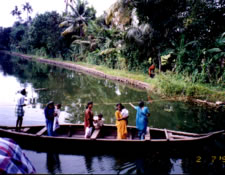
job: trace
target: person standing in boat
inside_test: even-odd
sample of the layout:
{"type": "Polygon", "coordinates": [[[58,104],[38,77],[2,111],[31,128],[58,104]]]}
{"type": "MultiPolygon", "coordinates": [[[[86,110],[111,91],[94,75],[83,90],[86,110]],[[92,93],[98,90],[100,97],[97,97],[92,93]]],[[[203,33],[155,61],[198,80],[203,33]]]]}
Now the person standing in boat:
{"type": "Polygon", "coordinates": [[[116,109],[115,115],[116,119],[117,133],[117,139],[126,139],[127,137],[127,120],[126,122],[127,117],[123,117],[121,113],[122,109],[124,108],[122,104],[120,103],[116,105],[117,111],[116,109]]]}
{"type": "Polygon", "coordinates": [[[20,91],[20,93],[17,98],[17,102],[15,111],[16,113],[17,118],[16,125],[16,131],[20,131],[21,129],[22,124],[23,120],[24,112],[25,114],[23,107],[26,106],[25,101],[26,100],[25,97],[27,93],[25,89],[24,89],[20,91]]]}
{"type": "Polygon", "coordinates": [[[145,136],[148,124],[148,117],[150,116],[150,112],[148,108],[144,106],[144,102],[142,100],[139,104],[139,106],[135,106],[131,103],[128,103],[137,111],[136,114],[136,127],[138,130],[138,136],[140,140],[144,140],[145,138],[145,136]]]}
{"type": "Polygon", "coordinates": [[[54,117],[56,116],[55,111],[54,102],[52,101],[50,101],[47,105],[45,109],[44,108],[44,112],[46,120],[46,124],[47,132],[48,136],[52,136],[54,135],[53,130],[54,117]]]}
{"type": "Polygon", "coordinates": [[[84,124],[85,134],[85,138],[90,138],[91,134],[92,134],[93,128],[94,127],[93,124],[93,114],[92,110],[93,106],[93,102],[91,101],[90,103],[89,101],[86,107],[85,113],[84,124]]]}

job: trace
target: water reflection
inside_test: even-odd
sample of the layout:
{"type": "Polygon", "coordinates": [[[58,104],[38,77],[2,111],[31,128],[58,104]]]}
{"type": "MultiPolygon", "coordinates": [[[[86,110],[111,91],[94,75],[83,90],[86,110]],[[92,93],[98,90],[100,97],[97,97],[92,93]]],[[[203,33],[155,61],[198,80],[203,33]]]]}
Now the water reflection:
{"type": "Polygon", "coordinates": [[[58,153],[48,152],[47,155],[47,159],[46,164],[48,172],[52,174],[61,173],[62,173],[61,169],[61,165],[59,157],[59,154],[58,153]]]}
{"type": "Polygon", "coordinates": [[[84,157],[86,168],[88,173],[92,173],[93,171],[92,167],[93,161],[93,156],[89,155],[85,155],[84,157]]]}
{"type": "Polygon", "coordinates": [[[56,153],[40,153],[28,151],[24,151],[34,165],[38,173],[49,173],[56,174],[54,173],[73,174],[199,174],[200,171],[203,174],[225,174],[225,145],[224,147],[225,140],[225,136],[220,136],[214,140],[208,141],[202,146],[194,146],[195,149],[190,149],[189,146],[168,148],[157,150],[146,150],[146,154],[136,154],[135,151],[129,154],[97,154],[93,152],[86,154],[71,154],[71,155],[56,153]],[[46,161],[46,169],[43,169],[42,164],[45,164],[43,156],[46,161]]]}
{"type": "Polygon", "coordinates": [[[138,155],[119,157],[115,157],[116,161],[114,168],[116,169],[118,174],[129,174],[133,173],[138,174],[168,174],[170,171],[172,167],[172,164],[168,155],[168,154],[156,152],[156,153],[149,154],[145,155],[138,155]]]}

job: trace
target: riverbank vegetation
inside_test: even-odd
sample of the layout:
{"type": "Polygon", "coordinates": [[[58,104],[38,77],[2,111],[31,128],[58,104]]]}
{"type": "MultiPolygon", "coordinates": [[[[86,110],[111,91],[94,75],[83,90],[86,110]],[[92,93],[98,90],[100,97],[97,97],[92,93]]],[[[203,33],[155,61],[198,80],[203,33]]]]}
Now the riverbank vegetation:
{"type": "Polygon", "coordinates": [[[169,96],[188,96],[213,101],[219,100],[225,102],[225,1],[185,0],[174,0],[170,1],[166,0],[157,1],[151,0],[119,0],[106,12],[101,17],[96,17],[96,12],[93,7],[89,7],[86,1],[80,0],[66,1],[66,10],[62,15],[55,12],[48,12],[38,15],[32,19],[28,17],[25,21],[20,18],[20,13],[13,13],[18,16],[18,20],[12,27],[6,28],[0,28],[0,49],[15,51],[22,53],[46,57],[54,59],[58,58],[62,60],[87,66],[91,65],[100,70],[115,75],[135,79],[149,83],[159,93],[169,96]],[[157,68],[155,77],[151,80],[147,74],[148,68],[151,64],[155,64],[157,68]]]}

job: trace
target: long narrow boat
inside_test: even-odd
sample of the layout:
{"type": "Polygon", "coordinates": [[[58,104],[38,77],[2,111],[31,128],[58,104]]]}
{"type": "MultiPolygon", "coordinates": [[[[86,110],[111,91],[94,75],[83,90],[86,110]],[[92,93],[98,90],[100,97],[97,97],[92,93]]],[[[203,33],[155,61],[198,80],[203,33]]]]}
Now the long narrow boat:
{"type": "Polygon", "coordinates": [[[15,127],[0,126],[0,137],[6,137],[14,139],[20,145],[25,148],[39,150],[44,148],[52,150],[66,151],[83,151],[87,152],[88,150],[99,151],[109,151],[109,152],[121,150],[126,151],[143,150],[156,148],[163,147],[171,145],[171,146],[194,145],[202,142],[209,139],[216,135],[224,132],[224,130],[220,131],[212,132],[204,134],[200,134],[184,132],[176,131],[165,129],[151,128],[147,127],[147,132],[145,140],[139,140],[138,137],[136,128],[133,126],[128,126],[128,136],[126,140],[116,140],[117,130],[115,125],[105,125],[100,129],[94,131],[89,139],[84,139],[84,129],[83,125],[75,124],[62,124],[58,130],[56,136],[47,136],[47,130],[44,125],[40,126],[23,126],[21,132],[15,131],[15,127]]]}

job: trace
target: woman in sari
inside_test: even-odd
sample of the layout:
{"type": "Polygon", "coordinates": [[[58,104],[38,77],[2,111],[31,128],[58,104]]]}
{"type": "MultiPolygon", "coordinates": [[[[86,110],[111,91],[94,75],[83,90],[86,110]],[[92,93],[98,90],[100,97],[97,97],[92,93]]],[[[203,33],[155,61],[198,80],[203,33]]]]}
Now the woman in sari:
{"type": "Polygon", "coordinates": [[[127,137],[127,120],[126,122],[127,117],[123,117],[121,113],[122,109],[123,109],[123,105],[120,103],[116,105],[117,111],[116,109],[115,115],[116,119],[117,133],[117,139],[126,139],[127,137]]]}
{"type": "Polygon", "coordinates": [[[150,112],[148,108],[148,107],[145,106],[143,101],[142,100],[139,104],[139,106],[135,106],[131,103],[128,103],[137,111],[136,114],[136,127],[138,130],[138,136],[140,140],[144,140],[145,138],[145,136],[148,124],[148,117],[150,116],[150,112]]]}

